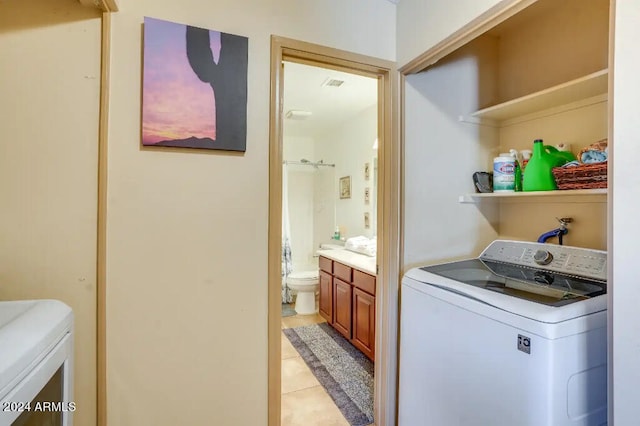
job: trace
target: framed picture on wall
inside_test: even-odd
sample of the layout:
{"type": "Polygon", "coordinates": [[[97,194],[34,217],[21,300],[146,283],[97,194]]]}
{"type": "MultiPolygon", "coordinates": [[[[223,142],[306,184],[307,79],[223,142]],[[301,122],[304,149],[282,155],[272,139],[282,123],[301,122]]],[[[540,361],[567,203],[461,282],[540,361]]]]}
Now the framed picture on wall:
{"type": "Polygon", "coordinates": [[[364,166],[364,178],[365,180],[369,180],[370,174],[370,163],[366,162],[364,166]]]}
{"type": "Polygon", "coordinates": [[[244,152],[246,148],[247,120],[248,37],[146,17],[144,17],[142,108],[142,146],[147,147],[173,147],[244,152]]]}
{"type": "Polygon", "coordinates": [[[369,212],[365,212],[364,215],[364,227],[365,229],[369,229],[370,227],[370,217],[369,212]]]}
{"type": "Polygon", "coordinates": [[[340,177],[339,183],[340,199],[347,199],[351,198],[351,176],[340,177]]]}
{"type": "Polygon", "coordinates": [[[365,205],[368,205],[370,202],[370,188],[368,187],[366,187],[364,191],[364,199],[365,205]]]}

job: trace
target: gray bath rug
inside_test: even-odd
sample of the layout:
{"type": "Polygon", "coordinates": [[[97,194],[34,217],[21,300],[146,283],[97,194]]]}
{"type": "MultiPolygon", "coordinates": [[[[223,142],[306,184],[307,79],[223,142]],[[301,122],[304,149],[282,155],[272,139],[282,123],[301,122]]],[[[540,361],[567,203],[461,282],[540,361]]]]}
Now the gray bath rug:
{"type": "Polygon", "coordinates": [[[363,426],[373,424],[373,415],[374,365],[370,360],[327,323],[310,325],[282,330],[299,353],[318,380],[327,391],[351,426],[363,426]]]}

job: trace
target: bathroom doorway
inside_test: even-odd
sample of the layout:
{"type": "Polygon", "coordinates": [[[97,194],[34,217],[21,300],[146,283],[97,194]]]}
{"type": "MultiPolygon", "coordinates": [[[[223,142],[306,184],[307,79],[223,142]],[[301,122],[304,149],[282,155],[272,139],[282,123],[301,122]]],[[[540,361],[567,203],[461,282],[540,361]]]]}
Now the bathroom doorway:
{"type": "Polygon", "coordinates": [[[282,425],[373,424],[374,368],[373,358],[375,335],[375,288],[371,286],[358,298],[354,281],[358,272],[375,283],[377,240],[376,231],[378,78],[284,60],[282,143],[282,247],[282,310],[281,413],[282,425]],[[340,267],[347,268],[347,276],[333,277],[340,267]],[[354,302],[364,303],[357,315],[354,302]],[[334,299],[340,291],[346,291],[342,298],[334,299]],[[321,256],[324,270],[320,272],[321,256]],[[324,280],[320,287],[320,274],[324,280]]]}
{"type": "MultiPolygon", "coordinates": [[[[399,231],[399,155],[392,128],[392,63],[364,56],[279,37],[272,37],[270,172],[269,267],[269,426],[281,425],[281,394],[290,383],[286,383],[281,363],[283,353],[290,351],[282,329],[287,328],[282,317],[284,296],[282,272],[287,269],[318,274],[317,249],[344,245],[350,237],[356,237],[360,247],[374,255],[368,271],[376,279],[373,304],[375,313],[375,368],[373,416],[377,425],[394,424],[397,366],[397,320],[399,261],[398,245],[399,231]],[[353,90],[359,84],[368,85],[370,93],[354,92],[351,104],[343,107],[338,99],[340,88],[353,90]],[[303,96],[321,92],[334,99],[327,108],[317,104],[318,99],[305,103],[303,96]],[[289,266],[283,258],[283,237],[286,233],[293,244],[289,266]],[[333,117],[332,122],[324,121],[325,115],[333,117]],[[290,190],[283,190],[283,185],[288,185],[290,190]]],[[[305,315],[297,315],[293,304],[292,326],[325,322],[314,310],[315,303],[298,306],[305,315]]],[[[329,332],[336,331],[324,324],[329,332]]]]}

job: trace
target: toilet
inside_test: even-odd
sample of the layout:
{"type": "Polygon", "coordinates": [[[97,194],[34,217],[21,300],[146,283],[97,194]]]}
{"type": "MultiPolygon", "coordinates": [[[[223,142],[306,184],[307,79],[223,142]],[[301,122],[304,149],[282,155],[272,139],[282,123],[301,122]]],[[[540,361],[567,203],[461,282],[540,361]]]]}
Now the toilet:
{"type": "Polygon", "coordinates": [[[286,283],[291,289],[297,292],[296,300],[294,309],[298,314],[305,315],[317,313],[315,295],[319,288],[319,271],[317,270],[295,271],[287,275],[286,283]]]}

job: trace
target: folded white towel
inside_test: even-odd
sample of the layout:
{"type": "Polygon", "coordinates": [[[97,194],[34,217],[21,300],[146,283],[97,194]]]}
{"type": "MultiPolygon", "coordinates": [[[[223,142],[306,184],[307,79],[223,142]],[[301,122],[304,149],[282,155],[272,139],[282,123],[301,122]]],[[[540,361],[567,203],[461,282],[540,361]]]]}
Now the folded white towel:
{"type": "Polygon", "coordinates": [[[347,239],[345,245],[345,246],[349,245],[352,246],[367,245],[372,241],[368,238],[364,236],[355,236],[357,237],[352,237],[347,239]]]}
{"type": "Polygon", "coordinates": [[[358,236],[347,239],[345,243],[345,249],[358,253],[367,255],[368,256],[375,256],[377,251],[377,239],[370,239],[364,236],[358,236]]]}

